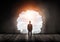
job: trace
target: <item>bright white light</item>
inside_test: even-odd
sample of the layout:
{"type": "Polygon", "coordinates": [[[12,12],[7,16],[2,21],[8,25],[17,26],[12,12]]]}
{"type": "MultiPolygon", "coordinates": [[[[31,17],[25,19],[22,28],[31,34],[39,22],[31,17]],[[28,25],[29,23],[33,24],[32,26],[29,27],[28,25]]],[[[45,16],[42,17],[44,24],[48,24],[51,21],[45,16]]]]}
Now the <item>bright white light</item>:
{"type": "Polygon", "coordinates": [[[37,33],[41,32],[41,29],[43,21],[42,20],[42,16],[39,15],[39,12],[32,10],[26,10],[28,11],[24,11],[20,13],[18,18],[17,21],[17,26],[18,30],[19,30],[23,33],[28,33],[27,26],[30,20],[32,22],[33,28],[32,33],[37,33]]]}

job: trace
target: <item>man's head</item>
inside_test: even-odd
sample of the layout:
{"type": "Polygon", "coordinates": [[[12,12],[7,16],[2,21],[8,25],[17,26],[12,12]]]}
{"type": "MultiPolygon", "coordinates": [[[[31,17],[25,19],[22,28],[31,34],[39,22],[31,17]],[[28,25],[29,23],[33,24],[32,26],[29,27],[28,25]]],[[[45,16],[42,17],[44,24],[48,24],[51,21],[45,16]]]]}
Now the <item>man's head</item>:
{"type": "Polygon", "coordinates": [[[29,24],[31,24],[31,21],[29,21],[29,24]]]}

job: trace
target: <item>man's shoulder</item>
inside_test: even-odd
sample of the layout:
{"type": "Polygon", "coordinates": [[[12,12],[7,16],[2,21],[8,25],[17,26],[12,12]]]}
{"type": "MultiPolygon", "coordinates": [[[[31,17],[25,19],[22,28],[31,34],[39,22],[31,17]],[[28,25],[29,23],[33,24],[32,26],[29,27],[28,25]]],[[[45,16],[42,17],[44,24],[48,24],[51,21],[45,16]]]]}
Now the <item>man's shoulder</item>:
{"type": "Polygon", "coordinates": [[[33,24],[29,24],[27,25],[31,25],[33,24]]]}

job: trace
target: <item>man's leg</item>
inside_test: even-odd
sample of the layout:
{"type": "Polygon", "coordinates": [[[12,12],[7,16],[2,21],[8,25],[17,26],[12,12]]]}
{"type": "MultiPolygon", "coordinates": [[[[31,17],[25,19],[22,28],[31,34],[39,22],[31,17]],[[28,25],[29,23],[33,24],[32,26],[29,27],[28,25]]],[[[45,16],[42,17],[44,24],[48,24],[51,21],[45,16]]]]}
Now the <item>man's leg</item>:
{"type": "Polygon", "coordinates": [[[28,39],[31,39],[32,37],[32,32],[28,32],[28,39]]]}
{"type": "Polygon", "coordinates": [[[32,35],[32,30],[31,32],[31,37],[32,35]]]}
{"type": "Polygon", "coordinates": [[[28,34],[29,36],[29,32],[28,30],[28,34]]]}

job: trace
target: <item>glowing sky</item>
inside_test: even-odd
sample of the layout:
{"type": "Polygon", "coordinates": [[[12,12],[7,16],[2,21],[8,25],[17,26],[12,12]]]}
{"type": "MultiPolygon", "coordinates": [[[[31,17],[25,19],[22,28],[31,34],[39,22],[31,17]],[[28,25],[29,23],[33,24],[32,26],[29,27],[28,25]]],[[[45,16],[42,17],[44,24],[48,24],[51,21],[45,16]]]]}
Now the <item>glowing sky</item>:
{"type": "Polygon", "coordinates": [[[37,33],[41,32],[42,22],[43,24],[42,18],[43,17],[39,15],[40,13],[36,11],[32,10],[28,10],[26,11],[22,11],[19,15],[18,19],[17,20],[17,26],[18,30],[19,30],[23,33],[28,33],[27,26],[29,22],[29,20],[30,20],[33,26],[32,34],[33,33],[37,33]]]}

